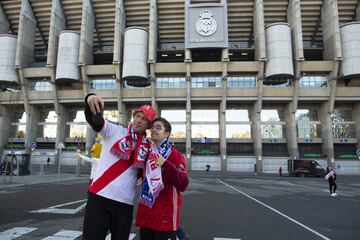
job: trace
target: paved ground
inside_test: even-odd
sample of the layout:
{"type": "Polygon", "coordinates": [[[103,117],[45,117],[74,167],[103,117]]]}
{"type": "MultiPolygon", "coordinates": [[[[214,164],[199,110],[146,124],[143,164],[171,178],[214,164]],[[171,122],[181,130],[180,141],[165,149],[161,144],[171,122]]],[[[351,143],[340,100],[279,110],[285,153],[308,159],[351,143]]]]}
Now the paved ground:
{"type": "MultiPolygon", "coordinates": [[[[321,178],[306,178],[280,177],[276,175],[265,175],[211,172],[190,172],[190,184],[188,189],[183,195],[183,206],[181,220],[181,224],[192,239],[201,240],[211,239],[215,240],[276,239],[358,239],[360,232],[358,225],[358,214],[360,210],[360,176],[338,176],[339,197],[330,197],[327,188],[327,182],[321,178]]],[[[23,240],[43,239],[48,240],[69,240],[81,238],[83,211],[86,195],[88,175],[77,176],[71,173],[36,174],[27,176],[13,176],[12,183],[5,182],[9,177],[0,176],[0,240],[12,239],[23,240]]],[[[133,226],[131,239],[138,240],[138,229],[133,226]]]]}

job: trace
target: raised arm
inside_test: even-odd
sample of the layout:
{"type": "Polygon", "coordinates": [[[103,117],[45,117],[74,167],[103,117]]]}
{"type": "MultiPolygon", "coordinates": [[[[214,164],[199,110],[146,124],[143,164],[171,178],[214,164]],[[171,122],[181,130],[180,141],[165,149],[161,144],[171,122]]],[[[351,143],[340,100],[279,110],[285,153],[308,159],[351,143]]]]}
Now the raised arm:
{"type": "MultiPolygon", "coordinates": [[[[184,157],[178,152],[174,152],[174,153],[179,160],[177,164],[175,164],[169,161],[160,161],[163,163],[159,164],[162,166],[163,170],[163,174],[164,180],[168,181],[175,186],[176,189],[181,192],[185,191],[189,183],[188,173],[187,173],[186,169],[186,165],[184,157]]],[[[158,161],[159,163],[159,158],[158,161]]]]}
{"type": "Polygon", "coordinates": [[[104,124],[104,120],[102,116],[103,115],[104,103],[103,99],[99,96],[98,96],[93,93],[89,93],[85,98],[85,103],[84,101],[85,107],[85,112],[84,110],[86,120],[91,127],[92,127],[94,131],[99,132],[100,132],[104,124]]]}

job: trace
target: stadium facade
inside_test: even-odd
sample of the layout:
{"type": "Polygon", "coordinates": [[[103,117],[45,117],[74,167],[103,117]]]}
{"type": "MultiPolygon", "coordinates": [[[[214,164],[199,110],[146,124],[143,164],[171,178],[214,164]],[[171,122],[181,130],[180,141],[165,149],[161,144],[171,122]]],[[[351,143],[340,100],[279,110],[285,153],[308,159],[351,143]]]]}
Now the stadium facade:
{"type": "Polygon", "coordinates": [[[210,164],[210,170],[223,171],[274,173],[281,166],[286,171],[288,159],[313,159],[324,165],[338,165],[340,174],[360,174],[360,162],[355,152],[360,146],[360,6],[358,0],[243,0],[51,0],[0,0],[0,129],[0,147],[3,157],[10,152],[31,155],[31,163],[44,163],[49,155],[56,165],[60,159],[62,164],[75,165],[74,152],[77,148],[89,152],[96,136],[83,120],[83,98],[92,91],[104,98],[106,118],[124,123],[130,122],[132,110],[140,104],[148,103],[156,107],[158,114],[170,120],[173,126],[172,142],[186,157],[189,170],[203,170],[210,164]]]}

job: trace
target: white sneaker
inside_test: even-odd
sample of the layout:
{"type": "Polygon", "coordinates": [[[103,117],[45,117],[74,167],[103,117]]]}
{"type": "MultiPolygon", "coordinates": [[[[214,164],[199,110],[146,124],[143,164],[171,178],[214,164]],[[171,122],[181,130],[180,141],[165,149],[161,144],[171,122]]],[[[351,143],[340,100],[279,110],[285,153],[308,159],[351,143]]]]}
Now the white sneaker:
{"type": "Polygon", "coordinates": [[[335,197],[336,196],[339,195],[337,193],[333,193],[335,197]]]}
{"type": "Polygon", "coordinates": [[[336,196],[335,193],[331,193],[333,194],[331,194],[329,195],[333,197],[336,196]]]}

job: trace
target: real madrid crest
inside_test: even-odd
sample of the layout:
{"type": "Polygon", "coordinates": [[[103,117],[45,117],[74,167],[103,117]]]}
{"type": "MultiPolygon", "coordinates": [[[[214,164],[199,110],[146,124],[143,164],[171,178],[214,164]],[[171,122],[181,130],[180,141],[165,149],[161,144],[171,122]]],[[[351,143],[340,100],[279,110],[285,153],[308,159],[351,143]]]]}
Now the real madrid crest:
{"type": "Polygon", "coordinates": [[[196,23],[196,30],[200,35],[205,36],[209,36],[213,34],[214,34],[217,29],[217,25],[216,20],[211,16],[213,16],[213,12],[207,9],[205,9],[199,14],[199,18],[196,23]]]}

